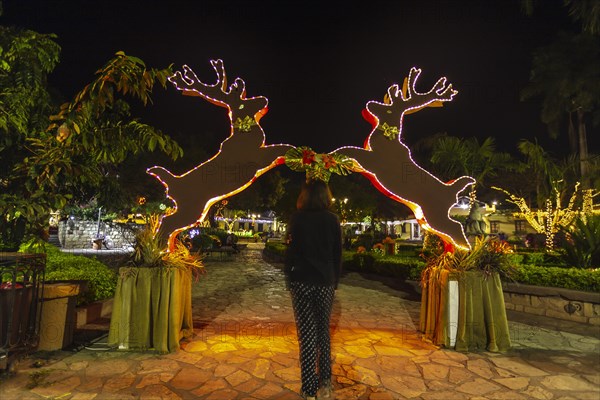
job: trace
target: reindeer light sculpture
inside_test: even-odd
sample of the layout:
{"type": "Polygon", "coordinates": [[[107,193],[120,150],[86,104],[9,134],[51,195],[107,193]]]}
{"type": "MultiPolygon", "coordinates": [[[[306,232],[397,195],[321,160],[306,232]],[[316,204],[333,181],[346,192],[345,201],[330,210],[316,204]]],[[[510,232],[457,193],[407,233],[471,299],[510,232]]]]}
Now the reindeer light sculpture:
{"type": "Polygon", "coordinates": [[[456,92],[451,85],[446,86],[446,78],[440,78],[428,93],[418,93],[414,87],[421,70],[412,68],[401,90],[397,84],[390,86],[383,102],[369,101],[362,115],[374,127],[366,140],[363,148],[353,147],[343,147],[335,151],[344,154],[356,162],[355,171],[361,172],[383,193],[389,197],[408,206],[413,212],[420,225],[426,230],[434,233],[441,237],[445,243],[465,249],[470,248],[461,224],[449,217],[449,210],[458,200],[458,194],[476,181],[472,178],[464,176],[447,183],[441,181],[413,161],[410,150],[401,140],[402,126],[404,115],[416,112],[427,106],[441,106],[442,102],[451,101],[456,92]]]}
{"type": "Polygon", "coordinates": [[[245,82],[238,77],[228,88],[224,66],[222,60],[210,60],[217,75],[217,82],[212,85],[202,83],[188,65],[183,67],[183,73],[178,71],[168,79],[185,95],[197,96],[227,109],[231,125],[230,136],[222,142],[219,152],[208,160],[181,175],[175,175],[163,167],[155,166],[148,169],[147,173],[154,176],[165,186],[167,195],[175,204],[174,212],[163,217],[158,231],[168,235],[168,250],[174,250],[177,234],[202,222],[213,204],[242,191],[261,175],[272,168],[285,162],[284,155],[293,146],[287,145],[265,145],[265,135],[259,123],[260,119],[266,114],[268,101],[264,96],[246,98],[245,82]]]}

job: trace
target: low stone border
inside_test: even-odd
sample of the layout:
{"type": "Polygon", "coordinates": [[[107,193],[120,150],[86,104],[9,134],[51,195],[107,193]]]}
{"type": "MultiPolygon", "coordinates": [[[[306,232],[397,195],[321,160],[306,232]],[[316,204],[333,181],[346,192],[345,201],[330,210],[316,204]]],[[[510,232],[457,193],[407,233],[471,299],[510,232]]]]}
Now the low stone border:
{"type": "MultiPolygon", "coordinates": [[[[558,288],[537,286],[514,283],[503,283],[503,291],[506,310],[550,318],[556,320],[560,320],[600,327],[600,293],[587,292],[558,288]]],[[[419,295],[421,294],[420,282],[408,280],[406,282],[412,286],[419,295]]]]}
{"type": "Polygon", "coordinates": [[[600,293],[585,292],[559,288],[535,286],[515,283],[503,283],[503,289],[506,309],[570,321],[588,324],[596,326],[600,326],[600,293]]]}

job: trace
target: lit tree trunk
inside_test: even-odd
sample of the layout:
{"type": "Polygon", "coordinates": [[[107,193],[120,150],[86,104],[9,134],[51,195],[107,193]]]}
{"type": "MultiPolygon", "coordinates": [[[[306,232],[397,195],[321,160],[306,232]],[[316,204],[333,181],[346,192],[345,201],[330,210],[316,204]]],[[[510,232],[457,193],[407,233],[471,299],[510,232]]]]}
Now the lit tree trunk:
{"type": "Polygon", "coordinates": [[[575,125],[573,121],[573,113],[571,112],[570,111],[568,120],[569,120],[568,130],[568,134],[569,146],[572,154],[577,154],[579,148],[578,141],[578,135],[576,131],[575,125]]]}
{"type": "Polygon", "coordinates": [[[578,122],[578,132],[579,154],[580,166],[581,182],[583,190],[591,188],[590,187],[589,170],[588,166],[589,162],[588,157],[587,134],[584,119],[584,111],[580,109],[577,110],[578,122]]]}
{"type": "MultiPolygon", "coordinates": [[[[543,224],[544,231],[545,235],[545,241],[546,251],[551,252],[554,248],[555,225],[555,221],[554,214],[552,207],[552,201],[549,199],[547,199],[546,204],[546,213],[545,220],[543,224]]],[[[559,208],[557,206],[556,215],[558,215],[559,208]]]]}

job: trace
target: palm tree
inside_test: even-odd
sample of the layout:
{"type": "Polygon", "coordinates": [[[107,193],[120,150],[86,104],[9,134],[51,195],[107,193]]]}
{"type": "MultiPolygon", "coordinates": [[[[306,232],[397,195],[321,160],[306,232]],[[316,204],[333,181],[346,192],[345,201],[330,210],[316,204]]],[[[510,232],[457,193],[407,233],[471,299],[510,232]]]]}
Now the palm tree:
{"type": "MultiPolygon", "coordinates": [[[[541,120],[548,125],[551,136],[556,137],[561,127],[566,126],[572,154],[578,155],[580,164],[579,169],[583,189],[593,188],[591,172],[592,163],[587,144],[587,133],[589,121],[596,125],[600,118],[600,46],[598,40],[600,33],[600,0],[563,0],[563,4],[572,21],[580,25],[580,34],[560,33],[557,40],[552,44],[540,48],[534,52],[529,86],[522,91],[522,100],[539,96],[543,98],[541,120]]],[[[521,0],[521,7],[525,15],[531,16],[538,5],[537,0],[521,0]]]]}
{"type": "Polygon", "coordinates": [[[537,206],[540,210],[544,205],[545,199],[547,199],[551,191],[552,182],[559,178],[559,169],[557,164],[546,150],[541,147],[537,142],[531,142],[527,140],[521,140],[517,145],[518,150],[525,158],[525,162],[523,165],[523,171],[528,177],[533,177],[537,206]]]}
{"type": "Polygon", "coordinates": [[[587,140],[588,120],[597,121],[600,115],[600,46],[597,37],[583,34],[577,35],[561,33],[555,43],[538,49],[534,53],[529,85],[522,92],[522,100],[538,97],[542,97],[542,110],[541,115],[542,121],[548,125],[551,137],[557,137],[561,129],[566,125],[572,154],[578,155],[580,165],[579,170],[583,188],[590,188],[589,165],[589,158],[587,140]]]}
{"type": "Polygon", "coordinates": [[[497,152],[494,138],[488,137],[480,144],[477,138],[473,137],[465,139],[446,135],[441,135],[433,145],[432,154],[430,160],[441,178],[448,180],[453,179],[466,175],[471,176],[476,179],[476,184],[471,186],[470,198],[474,201],[475,195],[476,187],[485,187],[484,183],[487,178],[496,176],[500,171],[512,169],[514,165],[511,156],[507,153],[497,152]]]}
{"type": "MultiPolygon", "coordinates": [[[[563,6],[567,8],[568,14],[574,22],[582,24],[581,25],[582,32],[594,35],[600,34],[600,0],[563,0],[563,6]]],[[[535,8],[543,1],[529,0],[521,0],[521,8],[524,14],[529,16],[533,15],[535,8]]]]}

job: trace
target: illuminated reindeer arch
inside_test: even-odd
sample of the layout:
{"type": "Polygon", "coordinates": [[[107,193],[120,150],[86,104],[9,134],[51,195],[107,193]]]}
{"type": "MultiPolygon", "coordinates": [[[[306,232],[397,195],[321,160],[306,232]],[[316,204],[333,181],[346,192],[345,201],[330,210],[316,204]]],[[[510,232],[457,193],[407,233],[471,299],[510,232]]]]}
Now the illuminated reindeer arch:
{"type": "Polygon", "coordinates": [[[400,140],[403,116],[429,106],[437,106],[452,99],[457,92],[442,77],[429,92],[421,94],[414,89],[420,70],[412,68],[401,92],[399,85],[391,85],[383,102],[369,101],[363,115],[374,126],[363,148],[343,147],[328,154],[317,154],[305,147],[294,147],[290,145],[265,145],[265,135],[258,121],[266,114],[268,100],[262,96],[247,98],[244,81],[238,77],[228,88],[223,61],[214,59],[211,63],[217,74],[217,82],[211,85],[202,83],[187,65],[168,79],[185,95],[198,96],[214,104],[227,108],[231,124],[231,135],[222,142],[218,154],[182,175],[175,175],[162,167],[156,166],[146,170],[165,186],[167,195],[175,204],[175,211],[163,217],[158,231],[168,235],[169,250],[173,250],[179,233],[202,222],[213,204],[242,191],[261,175],[278,165],[285,163],[293,169],[306,171],[307,175],[327,180],[331,173],[345,174],[352,171],[363,173],[383,194],[410,207],[423,228],[440,236],[448,246],[469,247],[461,225],[449,217],[448,211],[457,201],[458,194],[476,181],[469,177],[461,177],[446,184],[417,165],[411,158],[410,151],[400,140]]]}

